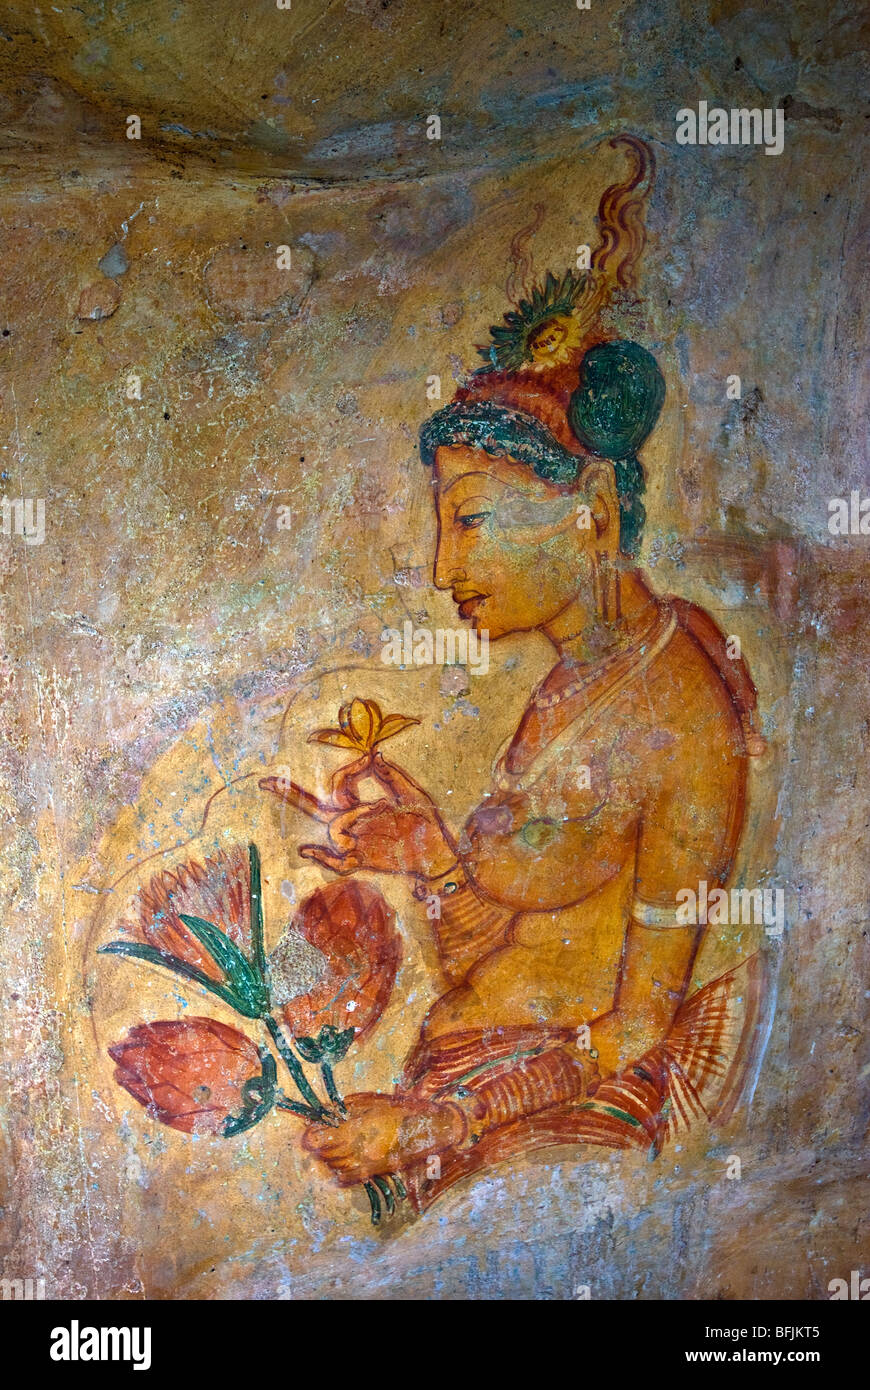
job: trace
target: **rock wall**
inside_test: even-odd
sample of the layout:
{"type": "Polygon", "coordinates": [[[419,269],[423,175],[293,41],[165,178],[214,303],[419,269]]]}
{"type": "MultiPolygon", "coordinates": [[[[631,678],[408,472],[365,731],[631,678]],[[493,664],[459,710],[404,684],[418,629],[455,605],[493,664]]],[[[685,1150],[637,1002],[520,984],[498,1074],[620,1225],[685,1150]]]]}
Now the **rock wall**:
{"type": "MultiPolygon", "coordinates": [[[[826,1298],[829,1279],[866,1266],[867,982],[866,799],[868,538],[830,533],[829,499],[870,491],[865,452],[866,114],[860,11],[850,4],[598,3],[585,12],[559,0],[514,0],[501,4],[297,0],[289,12],[270,5],[0,6],[2,334],[3,497],[44,502],[44,536],[0,533],[0,764],[4,1110],[0,1250],[6,1277],[43,1277],[59,1298],[572,1298],[580,1285],[611,1298],[826,1298]],[[435,535],[428,478],[415,447],[434,375],[446,399],[504,309],[512,240],[525,227],[535,272],[572,265],[578,245],[592,241],[599,193],[625,170],[611,135],[637,133],[657,154],[638,325],[668,381],[663,418],[645,450],[648,519],[641,561],[657,590],[692,597],[741,640],[759,692],[768,752],[753,771],[740,874],[785,889],[788,922],[781,941],[758,936],[771,972],[769,1031],[749,1103],[722,1129],[703,1127],[656,1159],[570,1146],[505,1165],[451,1192],[422,1218],[372,1231],[365,1198],[325,1184],[286,1116],[228,1142],[163,1129],[114,1084],[107,1045],[141,1017],[185,1016],[176,985],[96,955],[144,857],[255,834],[267,855],[266,926],[277,937],[293,902],[325,877],[295,854],[303,828],[266,804],[254,774],[268,762],[321,782],[336,764],[305,736],[354,693],[423,719],[405,760],[460,824],[488,786],[492,758],[549,662],[542,639],[494,646],[490,675],[452,684],[436,670],[387,670],[378,658],[383,627],[455,625],[452,603],[428,581],[435,535]],[[675,112],[699,103],[784,110],[784,150],[676,143],[675,112]],[[726,399],[728,375],[741,376],[741,399],[726,399]]],[[[390,890],[407,939],[397,990],[372,1041],[337,1071],[344,1090],[390,1088],[437,987],[428,950],[410,932],[414,900],[390,890]]],[[[726,967],[733,943],[710,936],[697,980],[726,967]]]]}

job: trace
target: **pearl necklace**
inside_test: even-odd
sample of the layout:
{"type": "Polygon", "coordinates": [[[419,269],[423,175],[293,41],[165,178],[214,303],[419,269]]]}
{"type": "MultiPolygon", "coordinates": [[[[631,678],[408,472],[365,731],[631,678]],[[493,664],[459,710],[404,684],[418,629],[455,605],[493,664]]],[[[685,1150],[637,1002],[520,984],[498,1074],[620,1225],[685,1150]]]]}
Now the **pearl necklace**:
{"type": "Polygon", "coordinates": [[[646,644],[662,620],[663,614],[661,608],[640,639],[629,647],[603,658],[586,671],[584,675],[571,682],[558,692],[546,695],[539,694],[547,677],[534,690],[531,695],[531,701],[538,709],[549,709],[578,694],[595,682],[623,660],[633,660],[636,654],[643,652],[646,644]]]}
{"type": "Polygon", "coordinates": [[[540,780],[551,765],[575,749],[600,717],[651,664],[666,647],[677,629],[677,620],[669,606],[662,602],[659,616],[650,633],[630,650],[632,658],[592,699],[588,705],[575,713],[561,733],[539,752],[525,771],[517,774],[508,772],[504,763],[512,740],[510,734],[498,753],[493,770],[495,786],[502,792],[513,794],[525,794],[540,780]]]}

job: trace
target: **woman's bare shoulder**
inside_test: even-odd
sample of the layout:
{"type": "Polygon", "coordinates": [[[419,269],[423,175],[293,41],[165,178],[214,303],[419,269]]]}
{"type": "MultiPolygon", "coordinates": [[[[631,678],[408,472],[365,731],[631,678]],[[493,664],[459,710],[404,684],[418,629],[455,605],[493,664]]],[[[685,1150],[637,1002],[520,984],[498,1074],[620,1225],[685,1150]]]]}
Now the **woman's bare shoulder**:
{"type": "Polygon", "coordinates": [[[671,640],[629,692],[626,729],[631,730],[653,751],[657,748],[672,755],[676,747],[696,746],[696,755],[706,748],[713,759],[745,757],[745,741],[739,712],[723,675],[706,651],[686,632],[678,627],[671,640]]]}

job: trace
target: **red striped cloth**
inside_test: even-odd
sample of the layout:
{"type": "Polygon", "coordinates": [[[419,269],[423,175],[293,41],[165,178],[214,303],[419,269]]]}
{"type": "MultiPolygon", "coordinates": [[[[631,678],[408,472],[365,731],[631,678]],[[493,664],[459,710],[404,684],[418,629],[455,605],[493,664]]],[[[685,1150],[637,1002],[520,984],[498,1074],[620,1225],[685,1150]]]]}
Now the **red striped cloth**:
{"type": "Polygon", "coordinates": [[[429,1177],[430,1160],[423,1159],[402,1175],[418,1211],[424,1209],[455,1182],[482,1169],[542,1147],[586,1143],[613,1148],[646,1150],[653,1158],[667,1142],[702,1118],[723,1122],[733,1113],[762,1043],[761,1013],[765,987],[763,959],[759,953],[705,986],[682,1005],[665,1040],[619,1074],[604,1080],[586,1100],[571,1073],[578,1070],[559,1046],[577,1035],[571,1028],[504,1027],[450,1035],[417,1046],[408,1063],[402,1088],[420,1098],[448,1100],[458,1086],[485,1096],[492,1125],[475,1144],[440,1154],[440,1176],[429,1177]]]}
{"type": "Polygon", "coordinates": [[[449,983],[460,983],[475,963],[502,943],[507,928],[516,914],[496,904],[490,903],[478,896],[468,882],[462,884],[454,893],[440,896],[441,918],[432,923],[443,971],[449,983]]]}

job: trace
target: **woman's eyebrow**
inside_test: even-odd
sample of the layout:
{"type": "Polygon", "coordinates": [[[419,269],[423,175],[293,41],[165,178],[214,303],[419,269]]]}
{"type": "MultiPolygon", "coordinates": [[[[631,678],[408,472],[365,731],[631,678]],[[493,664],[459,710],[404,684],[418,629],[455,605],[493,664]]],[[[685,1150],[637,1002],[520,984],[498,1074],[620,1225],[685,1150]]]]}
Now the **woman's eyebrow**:
{"type": "Polygon", "coordinates": [[[443,490],[442,495],[446,495],[453,487],[460,483],[472,478],[488,478],[489,480],[501,483],[495,476],[484,471],[479,471],[471,473],[465,473],[457,475],[443,490]]]}
{"type": "Polygon", "coordinates": [[[530,497],[529,493],[522,489],[514,487],[495,475],[484,471],[462,474],[454,478],[452,482],[445,487],[441,495],[444,496],[458,483],[475,478],[485,478],[497,484],[504,492],[518,498],[530,497]]]}

